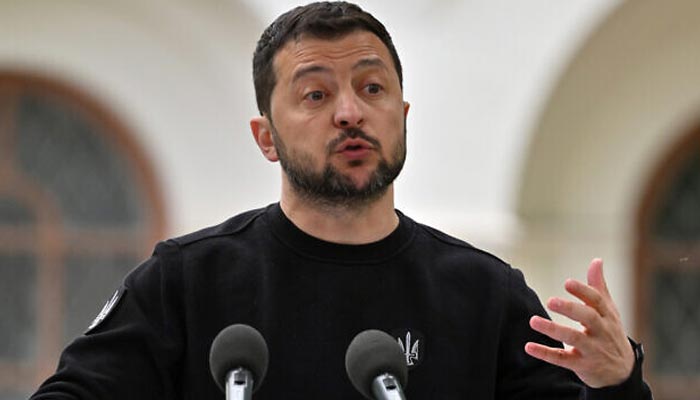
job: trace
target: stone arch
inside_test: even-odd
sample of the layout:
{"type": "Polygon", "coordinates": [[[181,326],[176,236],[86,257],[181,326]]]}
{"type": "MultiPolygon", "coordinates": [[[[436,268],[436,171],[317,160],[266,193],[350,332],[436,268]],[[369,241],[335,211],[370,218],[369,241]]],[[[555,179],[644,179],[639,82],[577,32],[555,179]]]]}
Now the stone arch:
{"type": "Polygon", "coordinates": [[[517,245],[518,256],[538,268],[534,273],[543,295],[561,292],[561,283],[568,276],[581,277],[589,258],[600,255],[606,259],[606,275],[628,326],[632,327],[633,272],[636,217],[645,185],[663,154],[700,116],[700,49],[696,46],[700,38],[700,3],[689,0],[675,0],[667,2],[628,1],[619,5],[582,44],[558,80],[542,110],[532,135],[522,171],[517,207],[523,230],[522,242],[517,245]]]}

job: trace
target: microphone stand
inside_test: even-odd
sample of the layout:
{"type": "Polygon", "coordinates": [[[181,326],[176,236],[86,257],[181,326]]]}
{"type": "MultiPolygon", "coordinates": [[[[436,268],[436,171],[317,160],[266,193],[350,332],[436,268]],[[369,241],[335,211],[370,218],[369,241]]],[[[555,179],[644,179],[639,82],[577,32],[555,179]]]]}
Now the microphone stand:
{"type": "Polygon", "coordinates": [[[252,373],[244,368],[238,368],[228,372],[226,379],[226,396],[227,400],[252,400],[252,394],[254,385],[252,373]]]}
{"type": "Polygon", "coordinates": [[[399,383],[393,375],[385,373],[376,377],[373,381],[371,388],[374,398],[378,400],[406,400],[406,399],[399,383]]]}

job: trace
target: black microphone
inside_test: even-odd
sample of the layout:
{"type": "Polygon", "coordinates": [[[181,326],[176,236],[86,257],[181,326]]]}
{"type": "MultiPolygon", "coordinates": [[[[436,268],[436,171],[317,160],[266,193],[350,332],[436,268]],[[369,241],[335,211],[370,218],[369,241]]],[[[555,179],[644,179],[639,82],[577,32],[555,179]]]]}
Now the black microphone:
{"type": "Polygon", "coordinates": [[[358,334],[352,341],[347,350],[345,360],[346,371],[352,383],[358,391],[368,399],[381,400],[406,400],[401,387],[406,387],[408,376],[408,369],[405,357],[397,341],[389,335],[379,330],[367,330],[358,334]]]}
{"type": "Polygon", "coordinates": [[[257,330],[247,325],[235,324],[225,328],[216,336],[211,345],[209,361],[211,373],[219,388],[226,393],[226,398],[230,400],[236,399],[247,400],[252,399],[252,393],[260,387],[266,373],[268,364],[268,350],[265,340],[257,330]]]}

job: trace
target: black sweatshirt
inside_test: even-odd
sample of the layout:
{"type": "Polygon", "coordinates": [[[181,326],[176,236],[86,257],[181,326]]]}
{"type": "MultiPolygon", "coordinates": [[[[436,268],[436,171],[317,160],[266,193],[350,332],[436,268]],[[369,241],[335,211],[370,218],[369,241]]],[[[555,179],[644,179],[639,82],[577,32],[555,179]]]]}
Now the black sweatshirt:
{"type": "Polygon", "coordinates": [[[211,342],[221,329],[238,322],[258,328],[268,343],[270,358],[267,376],[253,399],[361,399],[361,395],[352,387],[344,368],[344,353],[355,334],[367,329],[378,329],[393,335],[403,345],[410,368],[406,396],[410,399],[651,399],[638,362],[631,377],[620,386],[596,390],[588,389],[569,371],[538,361],[523,352],[526,341],[559,345],[528,328],[531,315],[547,315],[533,291],[526,286],[522,274],[492,255],[401,215],[398,228],[382,241],[364,245],[341,245],[318,240],[297,229],[276,204],[234,217],[220,225],[158,244],[152,257],[129,274],[120,289],[87,333],[68,346],[62,355],[56,374],[48,379],[31,399],[224,399],[209,372],[208,359],[211,342]]]}

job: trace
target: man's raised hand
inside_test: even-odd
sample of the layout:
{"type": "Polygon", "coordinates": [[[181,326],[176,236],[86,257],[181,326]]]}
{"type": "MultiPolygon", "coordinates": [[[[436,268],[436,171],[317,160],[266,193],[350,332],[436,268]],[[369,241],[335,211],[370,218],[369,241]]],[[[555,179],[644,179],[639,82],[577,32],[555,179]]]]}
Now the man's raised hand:
{"type": "Polygon", "coordinates": [[[530,321],[530,326],[536,331],[568,345],[566,349],[554,348],[530,342],[525,345],[525,350],[529,355],[542,360],[572,370],[587,385],[594,388],[617,385],[623,382],[630,376],[634,366],[634,351],[626,335],[617,309],[608,290],[603,273],[603,261],[595,258],[590,264],[587,277],[588,285],[576,280],[570,279],[565,282],[565,290],[583,302],[572,301],[554,297],[547,302],[548,309],[578,322],[583,326],[580,330],[559,324],[538,316],[533,316],[530,321]]]}

